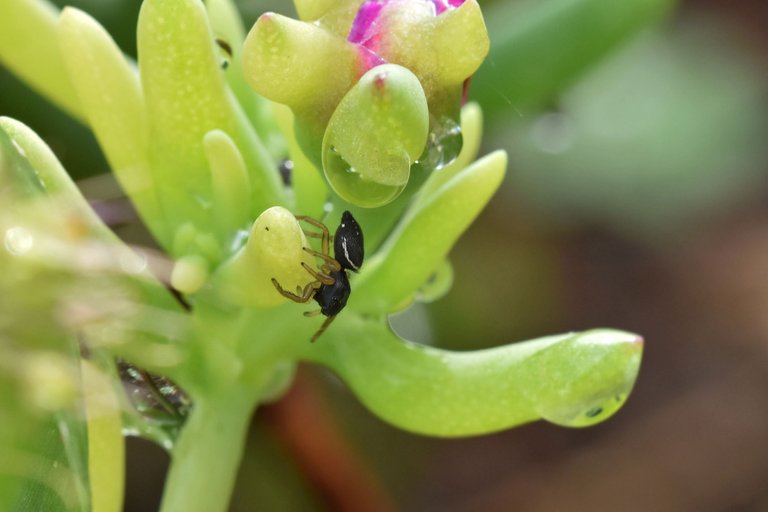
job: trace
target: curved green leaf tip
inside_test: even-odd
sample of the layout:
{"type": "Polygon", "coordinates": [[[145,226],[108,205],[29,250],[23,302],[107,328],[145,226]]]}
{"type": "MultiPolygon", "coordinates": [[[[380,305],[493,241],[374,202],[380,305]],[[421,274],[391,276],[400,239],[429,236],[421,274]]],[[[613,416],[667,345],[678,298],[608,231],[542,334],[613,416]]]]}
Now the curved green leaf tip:
{"type": "Polygon", "coordinates": [[[603,329],[547,337],[485,350],[453,352],[402,341],[382,323],[349,316],[337,319],[346,327],[329,331],[315,349],[305,351],[305,357],[321,362],[334,370],[375,414],[402,429],[427,435],[453,437],[490,433],[541,419],[566,427],[585,427],[607,419],[623,405],[636,380],[642,355],[643,341],[640,336],[622,331],[603,329]]]}

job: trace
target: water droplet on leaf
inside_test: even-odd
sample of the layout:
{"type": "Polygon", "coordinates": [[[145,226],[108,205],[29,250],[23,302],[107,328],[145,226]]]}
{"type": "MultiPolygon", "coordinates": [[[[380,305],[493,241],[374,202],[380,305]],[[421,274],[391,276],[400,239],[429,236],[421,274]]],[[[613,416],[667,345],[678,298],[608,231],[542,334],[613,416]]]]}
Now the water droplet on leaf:
{"type": "MultiPolygon", "coordinates": [[[[340,197],[362,207],[377,207],[388,203],[395,199],[404,189],[406,185],[391,185],[374,181],[367,179],[345,160],[334,146],[330,146],[329,150],[324,152],[324,159],[323,163],[326,175],[331,185],[340,197]]],[[[407,154],[403,158],[408,166],[407,154]]]]}
{"type": "Polygon", "coordinates": [[[452,118],[446,116],[439,119],[433,120],[428,137],[427,145],[424,152],[419,158],[418,162],[427,169],[440,170],[456,160],[461,150],[463,143],[463,138],[460,125],[452,118]]]}
{"type": "Polygon", "coordinates": [[[34,246],[34,237],[29,231],[22,227],[17,226],[9,229],[5,232],[4,242],[6,250],[13,255],[20,256],[28,252],[34,246]]]}

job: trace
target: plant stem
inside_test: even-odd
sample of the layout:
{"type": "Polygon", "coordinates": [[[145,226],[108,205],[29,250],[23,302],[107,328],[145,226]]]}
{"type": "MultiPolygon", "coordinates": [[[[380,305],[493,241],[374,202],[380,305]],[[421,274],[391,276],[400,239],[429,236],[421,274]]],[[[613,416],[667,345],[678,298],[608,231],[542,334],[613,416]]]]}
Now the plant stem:
{"type": "Polygon", "coordinates": [[[251,394],[240,388],[235,388],[226,393],[219,393],[215,396],[197,400],[173,450],[171,463],[160,512],[223,512],[227,510],[242,454],[247,431],[254,404],[251,394]]]}

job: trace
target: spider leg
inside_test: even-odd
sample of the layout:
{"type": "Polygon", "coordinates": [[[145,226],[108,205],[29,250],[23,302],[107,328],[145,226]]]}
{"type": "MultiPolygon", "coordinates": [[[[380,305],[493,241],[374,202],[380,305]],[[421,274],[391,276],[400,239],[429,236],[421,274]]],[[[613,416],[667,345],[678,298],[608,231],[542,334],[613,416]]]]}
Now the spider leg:
{"type": "Polygon", "coordinates": [[[326,318],[326,319],[318,330],[312,337],[310,341],[313,342],[317,340],[318,338],[326,329],[336,317],[335,314],[334,316],[330,316],[326,318]]]}
{"type": "Polygon", "coordinates": [[[313,296],[315,290],[322,284],[318,281],[310,282],[304,288],[300,296],[282,288],[275,278],[272,278],[271,281],[279,293],[285,297],[297,303],[307,303],[313,296]]]}
{"type": "Polygon", "coordinates": [[[304,251],[314,256],[321,258],[327,265],[323,265],[323,268],[328,267],[330,270],[337,271],[341,270],[341,264],[336,260],[328,255],[312,249],[307,247],[303,247],[304,251]]]}
{"type": "Polygon", "coordinates": [[[316,279],[323,284],[328,285],[332,285],[336,282],[334,278],[326,274],[317,271],[313,269],[307,264],[305,262],[301,262],[302,267],[311,275],[316,279]]]}
{"type": "Polygon", "coordinates": [[[313,233],[308,235],[311,237],[320,238],[322,239],[321,244],[322,253],[325,255],[329,255],[329,242],[331,238],[330,233],[327,227],[321,222],[311,217],[301,215],[294,217],[300,221],[302,220],[316,227],[322,231],[322,234],[313,233]]]}
{"type": "MultiPolygon", "coordinates": [[[[302,230],[305,236],[312,238],[322,238],[325,236],[321,233],[314,232],[312,231],[302,230]]],[[[329,235],[328,239],[330,243],[332,243],[334,239],[334,235],[329,235]]]]}
{"type": "Polygon", "coordinates": [[[313,317],[318,315],[322,312],[321,311],[319,308],[318,310],[310,311],[306,311],[302,314],[306,317],[313,317]]]}

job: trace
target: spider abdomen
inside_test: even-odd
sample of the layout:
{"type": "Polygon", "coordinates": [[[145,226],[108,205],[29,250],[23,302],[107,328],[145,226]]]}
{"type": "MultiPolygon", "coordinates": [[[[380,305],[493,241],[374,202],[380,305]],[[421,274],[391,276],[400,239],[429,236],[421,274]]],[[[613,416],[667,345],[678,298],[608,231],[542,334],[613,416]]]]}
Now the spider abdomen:
{"type": "Polygon", "coordinates": [[[322,314],[326,316],[334,316],[340,312],[346,305],[351,290],[346,271],[342,269],[343,270],[331,272],[329,275],[334,279],[334,283],[330,285],[323,284],[316,291],[314,297],[315,301],[320,305],[322,314]]]}

